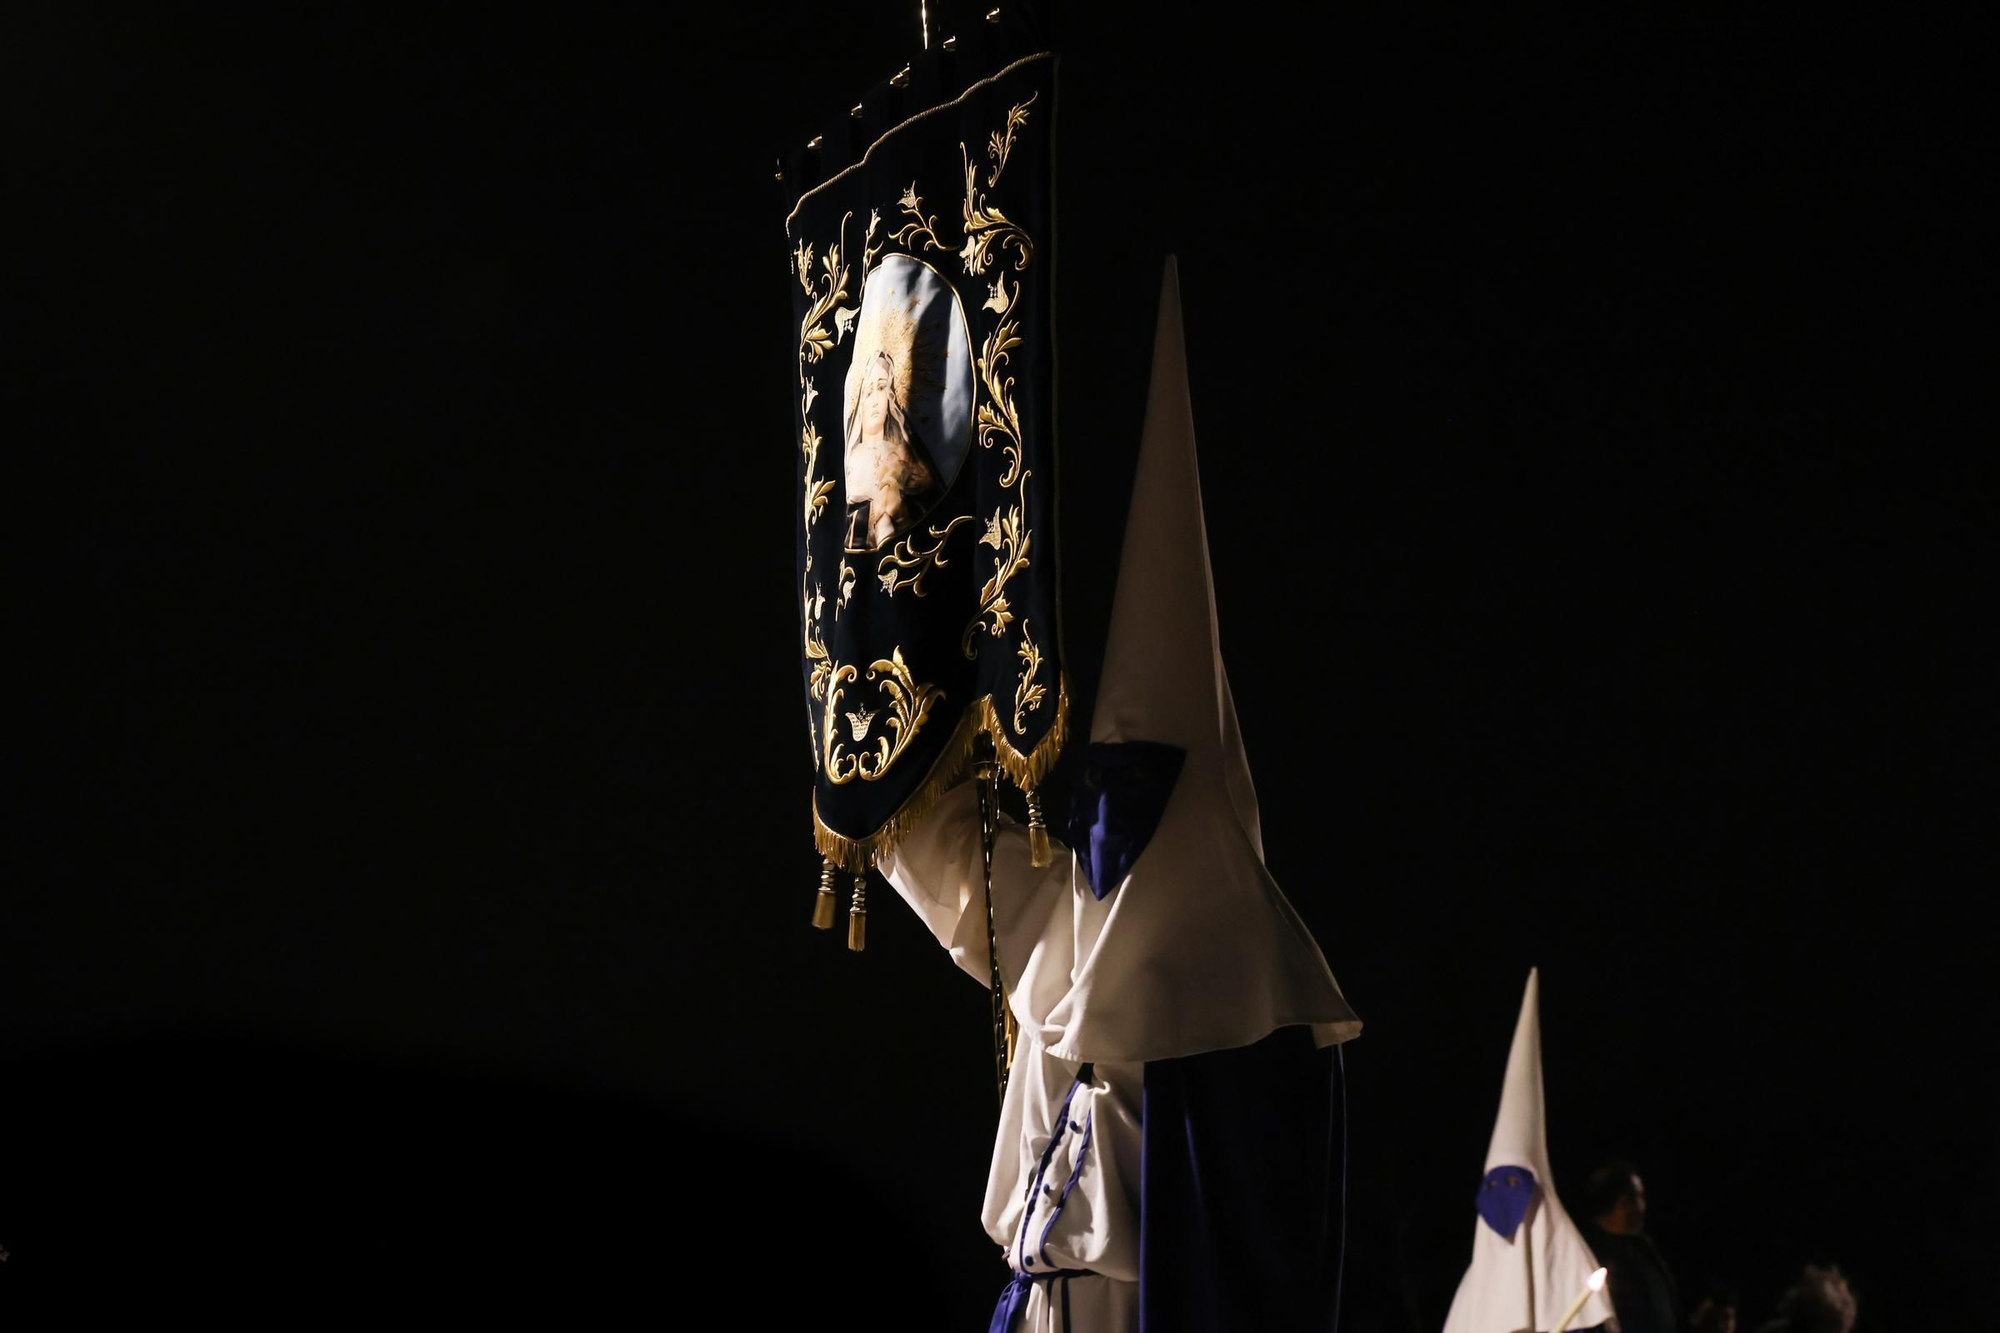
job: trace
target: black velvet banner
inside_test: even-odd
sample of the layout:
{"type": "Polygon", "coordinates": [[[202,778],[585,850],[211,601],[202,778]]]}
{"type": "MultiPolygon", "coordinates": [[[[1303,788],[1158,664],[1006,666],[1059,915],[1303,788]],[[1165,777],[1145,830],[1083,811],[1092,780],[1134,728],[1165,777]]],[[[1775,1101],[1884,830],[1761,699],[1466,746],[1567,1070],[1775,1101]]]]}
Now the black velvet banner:
{"type": "Polygon", "coordinates": [[[850,120],[873,131],[823,136],[794,174],[799,193],[786,222],[795,282],[798,605],[817,844],[826,856],[855,871],[895,840],[964,769],[982,731],[1013,781],[1032,791],[1064,742],[1068,701],[1062,674],[1057,603],[1051,324],[1054,55],[1032,50],[968,70],[965,57],[942,57],[879,88],[850,120]]]}

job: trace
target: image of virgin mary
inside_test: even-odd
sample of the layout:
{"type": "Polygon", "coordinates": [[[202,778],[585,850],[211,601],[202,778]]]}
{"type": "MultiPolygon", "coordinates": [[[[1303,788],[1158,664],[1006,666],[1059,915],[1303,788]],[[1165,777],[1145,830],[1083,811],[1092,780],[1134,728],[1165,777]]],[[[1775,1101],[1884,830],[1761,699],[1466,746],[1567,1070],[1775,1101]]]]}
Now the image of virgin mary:
{"type": "Polygon", "coordinates": [[[872,551],[914,525],[943,497],[942,481],[932,457],[919,438],[896,391],[896,364],[888,351],[877,351],[864,370],[845,424],[846,549],[851,552],[872,551]]]}

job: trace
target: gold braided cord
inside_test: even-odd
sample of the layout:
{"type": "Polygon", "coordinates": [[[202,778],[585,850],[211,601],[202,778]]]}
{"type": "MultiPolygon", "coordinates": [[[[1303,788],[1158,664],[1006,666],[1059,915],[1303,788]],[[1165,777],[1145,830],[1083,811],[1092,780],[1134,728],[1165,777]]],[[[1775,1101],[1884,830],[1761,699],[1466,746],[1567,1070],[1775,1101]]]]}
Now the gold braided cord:
{"type": "Polygon", "coordinates": [[[983,732],[993,739],[996,759],[1012,781],[1023,790],[1033,790],[1043,781],[1066,742],[1070,710],[1065,677],[1059,675],[1055,716],[1049,730],[1031,753],[1023,754],[1008,742],[1005,723],[989,694],[970,704],[925,778],[905,803],[876,832],[857,840],[829,828],[819,817],[815,793],[813,814],[816,845],[821,854],[849,871],[864,872],[876,856],[893,848],[929,813],[939,799],[968,772],[976,739],[983,732]]]}

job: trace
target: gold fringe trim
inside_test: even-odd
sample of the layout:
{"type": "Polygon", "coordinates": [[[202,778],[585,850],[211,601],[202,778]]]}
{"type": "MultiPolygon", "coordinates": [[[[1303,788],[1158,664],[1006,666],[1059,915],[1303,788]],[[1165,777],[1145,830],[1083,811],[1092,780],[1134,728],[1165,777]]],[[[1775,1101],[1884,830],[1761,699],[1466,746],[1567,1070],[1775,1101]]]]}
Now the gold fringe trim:
{"type": "Polygon", "coordinates": [[[1025,791],[1036,789],[1052,767],[1068,738],[1070,707],[1065,676],[1059,675],[1054,723],[1031,754],[1022,754],[1007,741],[1005,724],[995,708],[991,694],[972,702],[921,784],[889,819],[867,838],[854,839],[831,829],[820,819],[815,794],[813,815],[816,846],[822,855],[849,871],[863,872],[878,855],[895,847],[930,811],[945,792],[967,773],[977,737],[983,732],[992,737],[996,758],[1012,782],[1025,791]]]}

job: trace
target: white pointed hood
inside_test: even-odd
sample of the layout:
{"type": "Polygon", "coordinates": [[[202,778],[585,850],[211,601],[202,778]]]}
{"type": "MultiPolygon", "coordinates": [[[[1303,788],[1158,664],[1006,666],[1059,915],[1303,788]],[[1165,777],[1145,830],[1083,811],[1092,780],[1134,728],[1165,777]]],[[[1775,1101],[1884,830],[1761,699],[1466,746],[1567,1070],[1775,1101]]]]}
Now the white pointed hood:
{"type": "Polygon", "coordinates": [[[1262,846],[1257,806],[1221,652],[1193,423],[1176,260],[1170,255],[1165,263],[1147,408],[1090,740],[1094,742],[1155,741],[1188,750],[1188,768],[1202,767],[1221,779],[1239,823],[1261,862],[1262,846]]]}
{"type": "MultiPolygon", "coordinates": [[[[1319,1045],[1347,1040],[1361,1029],[1315,942],[1264,866],[1258,809],[1219,647],[1187,376],[1176,265],[1169,257],[1163,280],[1150,389],[1091,741],[1156,741],[1186,752],[1154,833],[1121,883],[1095,896],[1072,856],[1043,871],[1029,867],[1017,831],[1003,828],[994,867],[996,931],[1014,1015],[1059,1060],[1134,1064],[1253,1044],[1281,1026],[1310,1025],[1319,1045]]],[[[967,971],[983,979],[986,966],[976,816],[970,794],[953,792],[880,863],[885,873],[967,971]]]]}
{"type": "MultiPolygon", "coordinates": [[[[1548,1158],[1539,1023],[1538,973],[1531,968],[1509,1056],[1500,1105],[1482,1173],[1482,1188],[1495,1171],[1524,1168],[1532,1174],[1536,1190],[1511,1238],[1505,1236],[1483,1215],[1476,1216],[1472,1258],[1444,1326],[1445,1333],[1511,1333],[1525,1329],[1550,1331],[1580,1294],[1598,1263],[1557,1197],[1548,1158]]],[[[1590,1296],[1569,1323],[1571,1329],[1590,1329],[1613,1317],[1608,1293],[1599,1290],[1590,1296]]]]}
{"type": "Polygon", "coordinates": [[[1282,1025],[1312,1025],[1320,1045],[1353,1037],[1360,1028],[1312,937],[1265,868],[1257,804],[1219,646],[1188,382],[1176,264],[1170,256],[1164,270],[1149,395],[1102,674],[1090,735],[1092,742],[1151,741],[1183,748],[1186,756],[1154,834],[1124,880],[1100,902],[1079,885],[1076,954],[1071,990],[1041,1018],[1042,1040],[1060,1059],[1144,1061],[1249,1045],[1282,1025]]]}

